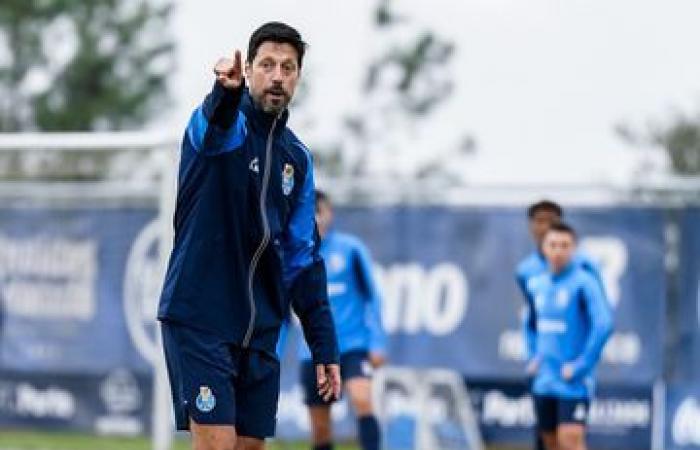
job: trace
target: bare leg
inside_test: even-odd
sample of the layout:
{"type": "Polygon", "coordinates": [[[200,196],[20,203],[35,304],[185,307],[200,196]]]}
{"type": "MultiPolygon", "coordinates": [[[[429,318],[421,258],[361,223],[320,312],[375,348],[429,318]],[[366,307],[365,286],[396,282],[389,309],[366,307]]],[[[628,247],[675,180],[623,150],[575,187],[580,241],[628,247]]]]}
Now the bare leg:
{"type": "Polygon", "coordinates": [[[559,450],[586,450],[585,439],[585,426],[580,424],[561,424],[557,429],[557,439],[559,446],[559,450]]]}
{"type": "Polygon", "coordinates": [[[320,446],[330,444],[332,441],[332,433],[331,410],[330,405],[317,405],[309,407],[309,413],[311,422],[312,436],[312,441],[314,446],[320,446]]]}
{"type": "Polygon", "coordinates": [[[371,380],[367,378],[352,378],[345,383],[345,387],[355,413],[358,417],[367,416],[373,414],[371,399],[371,380]]]}
{"type": "Polygon", "coordinates": [[[228,425],[202,425],[190,420],[190,427],[192,438],[192,446],[193,450],[236,450],[236,437],[235,427],[228,425]]]}

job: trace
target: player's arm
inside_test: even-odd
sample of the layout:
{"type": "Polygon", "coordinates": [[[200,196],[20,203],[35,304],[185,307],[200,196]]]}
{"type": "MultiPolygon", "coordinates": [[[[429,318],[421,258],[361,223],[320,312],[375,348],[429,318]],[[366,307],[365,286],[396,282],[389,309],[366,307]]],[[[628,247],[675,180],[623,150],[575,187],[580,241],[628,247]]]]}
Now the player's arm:
{"type": "Polygon", "coordinates": [[[588,277],[583,284],[581,292],[585,307],[585,312],[588,316],[591,325],[589,334],[582,352],[571,365],[572,372],[570,376],[577,377],[589,373],[597,363],[606,342],[613,330],[613,319],[611,309],[606,299],[605,295],[599,282],[592,277],[588,277]]]}
{"type": "Polygon", "coordinates": [[[237,113],[244,86],[244,79],[242,75],[242,65],[240,51],[235,51],[234,59],[222,58],[214,68],[216,79],[212,90],[207,96],[201,105],[195,109],[188,124],[185,136],[197,153],[207,156],[217,155],[240,147],[244,140],[246,132],[244,115],[237,113]]]}
{"type": "Polygon", "coordinates": [[[534,301],[530,292],[528,291],[526,278],[521,275],[516,273],[516,282],[520,289],[525,299],[525,304],[522,315],[522,327],[525,344],[526,360],[528,363],[532,362],[536,354],[536,312],[534,308],[534,301]]]}
{"type": "Polygon", "coordinates": [[[314,215],[315,200],[312,162],[309,155],[305,179],[298,200],[287,227],[284,242],[284,278],[290,294],[293,308],[299,318],[317,370],[319,392],[324,398],[338,397],[340,393],[339,353],[335,329],[328,298],[325,265],[319,251],[320,241],[316,227],[314,215]]]}
{"type": "Polygon", "coordinates": [[[382,301],[372,273],[372,261],[368,250],[362,245],[358,245],[355,251],[355,265],[357,277],[366,300],[365,309],[365,318],[367,326],[369,330],[370,340],[369,345],[370,361],[375,368],[383,365],[386,359],[387,341],[387,335],[383,326],[382,315],[382,301]]]}

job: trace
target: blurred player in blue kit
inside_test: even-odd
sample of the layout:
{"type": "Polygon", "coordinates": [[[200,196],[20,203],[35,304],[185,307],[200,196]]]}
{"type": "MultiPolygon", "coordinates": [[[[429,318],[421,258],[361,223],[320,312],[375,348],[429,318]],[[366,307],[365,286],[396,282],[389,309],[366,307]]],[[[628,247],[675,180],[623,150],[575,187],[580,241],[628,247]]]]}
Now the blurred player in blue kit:
{"type": "MultiPolygon", "coordinates": [[[[380,298],[373,279],[371,258],[366,248],[356,237],[332,229],[333,211],[331,201],[325,193],[316,191],[316,219],[322,240],[320,250],[326,265],[329,298],[339,345],[341,369],[344,389],[356,414],[359,440],[362,450],[376,450],[380,448],[380,430],[373,410],[371,398],[371,378],[373,370],[383,365],[385,360],[387,338],[382,325],[380,298]]],[[[303,344],[298,351],[302,361],[300,375],[305,394],[305,402],[309,408],[314,450],[329,450],[333,448],[332,439],[331,403],[319,396],[317,392],[313,365],[308,348],[303,344]]]]}
{"type": "Polygon", "coordinates": [[[527,343],[527,372],[533,377],[532,386],[538,431],[547,450],[585,450],[585,427],[591,398],[594,394],[595,382],[595,369],[605,344],[612,331],[612,313],[599,280],[576,259],[576,232],[566,224],[558,222],[551,225],[542,238],[541,251],[547,263],[547,270],[528,279],[525,289],[529,303],[525,323],[525,336],[527,343]]]}
{"type": "MultiPolygon", "coordinates": [[[[560,223],[564,213],[561,205],[549,200],[542,200],[529,206],[527,211],[529,231],[535,245],[535,250],[517,265],[515,276],[517,283],[526,301],[524,325],[526,332],[527,355],[533,355],[533,346],[535,341],[534,336],[536,330],[537,316],[534,306],[534,300],[528,291],[528,283],[535,278],[548,271],[548,263],[542,250],[542,246],[545,234],[552,225],[560,223]]],[[[573,256],[574,263],[587,271],[600,282],[602,290],[604,288],[600,271],[596,263],[582,251],[576,251],[573,256]]],[[[536,433],[536,449],[541,450],[545,449],[540,433],[536,433]]]]}

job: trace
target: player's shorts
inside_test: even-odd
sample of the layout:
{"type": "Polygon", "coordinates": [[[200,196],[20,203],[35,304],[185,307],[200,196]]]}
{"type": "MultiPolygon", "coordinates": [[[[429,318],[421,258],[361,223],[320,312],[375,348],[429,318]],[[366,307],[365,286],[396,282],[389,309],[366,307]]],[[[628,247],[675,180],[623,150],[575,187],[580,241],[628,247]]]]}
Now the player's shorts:
{"type": "Polygon", "coordinates": [[[587,421],[590,401],[586,399],[565,399],[549,396],[544,396],[534,395],[534,402],[538,430],[542,432],[554,432],[559,425],[566,424],[578,424],[585,425],[587,421]]]}
{"type": "MultiPolygon", "coordinates": [[[[365,350],[353,350],[340,355],[340,361],[341,377],[343,382],[355,378],[371,378],[373,370],[368,358],[368,352],[365,350]]],[[[313,406],[328,405],[335,400],[325,401],[319,395],[317,389],[316,371],[315,366],[312,361],[308,360],[302,362],[300,370],[300,377],[304,392],[304,401],[307,406],[313,406]]]]}
{"type": "Polygon", "coordinates": [[[204,331],[165,321],[162,325],[163,343],[171,387],[177,430],[188,430],[190,418],[197,424],[212,425],[235,425],[237,434],[262,439],[274,435],[279,391],[279,363],[275,355],[249,349],[243,349],[225,342],[219,337],[204,331]]]}

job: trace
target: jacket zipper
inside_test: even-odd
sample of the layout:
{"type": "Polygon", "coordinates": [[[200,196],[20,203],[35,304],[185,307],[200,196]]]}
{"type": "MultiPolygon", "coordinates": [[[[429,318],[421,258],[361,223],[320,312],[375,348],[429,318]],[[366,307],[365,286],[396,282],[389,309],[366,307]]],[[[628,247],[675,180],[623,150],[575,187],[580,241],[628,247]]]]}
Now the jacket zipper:
{"type": "Polygon", "coordinates": [[[266,145],[262,184],[259,203],[263,229],[263,236],[261,241],[254,254],[249,267],[248,284],[248,294],[251,313],[248,327],[242,345],[243,349],[248,347],[253,333],[255,320],[257,312],[253,292],[253,286],[254,276],[260,259],[270,240],[270,232],[269,223],[266,211],[267,197],[267,193],[270,175],[271,155],[273,136],[279,116],[274,119],[270,129],[266,145]]]}

